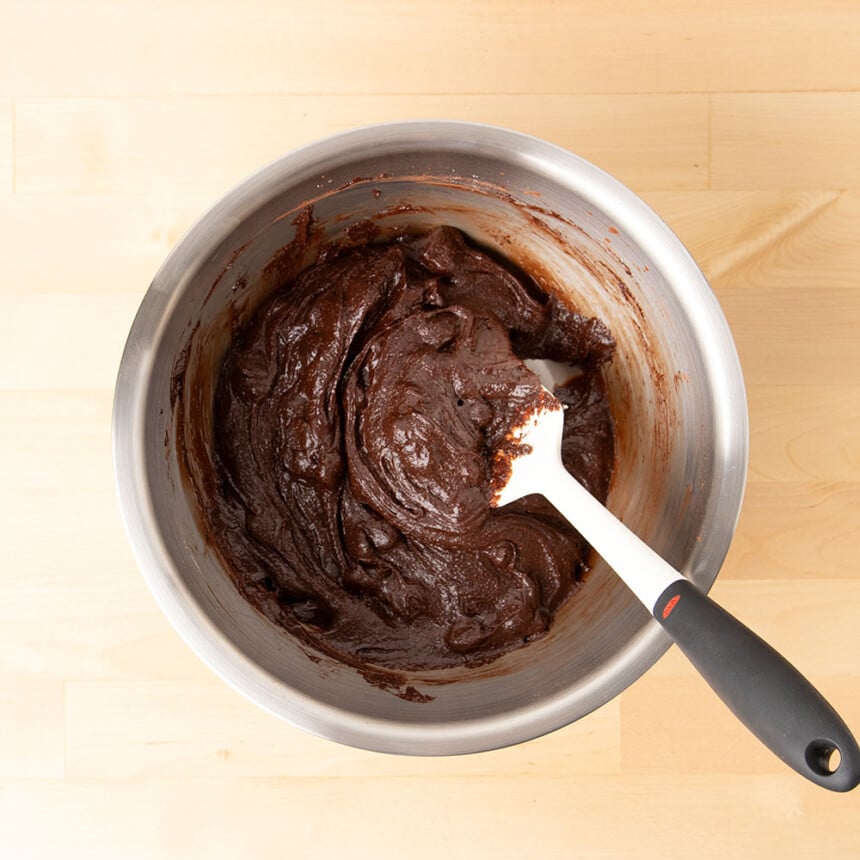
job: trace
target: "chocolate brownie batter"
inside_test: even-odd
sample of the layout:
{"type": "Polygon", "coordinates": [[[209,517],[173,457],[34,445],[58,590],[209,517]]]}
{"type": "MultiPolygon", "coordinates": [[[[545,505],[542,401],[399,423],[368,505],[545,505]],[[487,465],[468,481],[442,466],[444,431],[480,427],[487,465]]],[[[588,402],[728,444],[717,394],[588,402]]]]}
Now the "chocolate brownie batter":
{"type": "Polygon", "coordinates": [[[211,531],[244,596],[263,613],[326,652],[359,668],[428,669],[487,662],[542,635],[588,569],[589,547],[543,498],[531,497],[501,509],[490,508],[493,449],[541,387],[521,359],[548,358],[577,365],[582,371],[554,394],[566,404],[563,463],[600,499],[605,498],[613,465],[613,427],[604,392],[600,367],[611,359],[615,344],[603,322],[583,317],[521,275],[470,245],[459,231],[442,226],[426,235],[334,252],[275,293],[236,336],[222,368],[215,401],[215,493],[205,502],[211,531]]]}

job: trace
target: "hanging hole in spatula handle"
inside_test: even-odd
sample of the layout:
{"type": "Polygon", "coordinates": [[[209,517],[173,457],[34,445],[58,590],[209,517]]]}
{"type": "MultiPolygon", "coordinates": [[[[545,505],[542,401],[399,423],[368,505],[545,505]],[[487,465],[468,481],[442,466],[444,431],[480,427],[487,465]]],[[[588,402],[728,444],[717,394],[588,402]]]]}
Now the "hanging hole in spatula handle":
{"type": "Polygon", "coordinates": [[[672,583],[659,597],[653,608],[654,615],[709,684],[741,721],[780,758],[812,782],[835,791],[848,791],[860,784],[860,747],[842,719],[807,679],[774,649],[687,580],[672,583]]]}
{"type": "Polygon", "coordinates": [[[809,744],[806,751],[806,761],[810,768],[821,776],[826,777],[830,776],[838,771],[842,762],[841,752],[832,740],[816,739],[809,744]]]}

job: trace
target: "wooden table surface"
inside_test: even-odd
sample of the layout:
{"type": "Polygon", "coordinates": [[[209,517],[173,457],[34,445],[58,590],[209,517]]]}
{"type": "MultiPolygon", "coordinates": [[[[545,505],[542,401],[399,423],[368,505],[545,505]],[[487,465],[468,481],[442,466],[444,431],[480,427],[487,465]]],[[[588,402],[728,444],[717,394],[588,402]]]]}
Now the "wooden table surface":
{"type": "Polygon", "coordinates": [[[584,155],[632,187],[671,224],[709,276],[736,337],[746,379],[751,417],[751,458],[747,493],[735,541],[713,593],[806,672],[855,730],[860,731],[860,79],[860,6],[855,2],[732,0],[718,4],[643,0],[584,2],[302,0],[298,2],[206,0],[0,0],[0,239],[3,257],[0,351],[0,853],[5,858],[63,858],[504,857],[860,857],[860,793],[831,795],[791,773],[735,722],[675,649],[627,692],[577,724],[517,748],[455,759],[396,758],[352,750],[307,735],[258,710],[219,680],[188,650],[157,609],[133,560],[119,519],[109,450],[112,388],[126,332],[153,273],[184,230],[219,196],[254,168],[305,141],[371,121],[425,117],[477,119],[533,133],[584,155]]]}

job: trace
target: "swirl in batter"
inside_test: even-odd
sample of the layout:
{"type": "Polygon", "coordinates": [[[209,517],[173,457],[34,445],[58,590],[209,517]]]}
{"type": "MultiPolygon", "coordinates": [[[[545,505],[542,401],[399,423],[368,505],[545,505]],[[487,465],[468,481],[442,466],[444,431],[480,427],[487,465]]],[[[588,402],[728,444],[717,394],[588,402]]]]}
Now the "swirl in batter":
{"type": "Polygon", "coordinates": [[[525,358],[548,358],[577,365],[583,372],[554,393],[567,405],[563,450],[564,465],[600,499],[605,499],[613,465],[613,429],[600,369],[612,356],[615,343],[601,321],[585,318],[467,242],[460,232],[443,226],[426,235],[346,250],[315,265],[274,294],[235,338],[221,372],[215,402],[215,491],[206,503],[213,536],[243,595],[268,617],[346,663],[389,669],[428,669],[487,662],[546,633],[557,610],[577,588],[588,567],[589,547],[543,498],[531,497],[499,510],[489,507],[492,451],[517,415],[534,397],[540,383],[521,361],[525,358]]]}

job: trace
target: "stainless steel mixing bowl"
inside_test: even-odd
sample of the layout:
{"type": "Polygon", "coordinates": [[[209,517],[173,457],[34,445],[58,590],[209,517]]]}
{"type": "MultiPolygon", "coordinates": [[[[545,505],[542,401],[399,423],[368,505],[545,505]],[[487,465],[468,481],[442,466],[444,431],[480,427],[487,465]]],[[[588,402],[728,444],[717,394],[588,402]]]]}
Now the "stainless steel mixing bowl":
{"type": "Polygon", "coordinates": [[[607,504],[662,555],[707,590],[727,553],[741,503],[747,464],[747,416],[742,374],[728,326],[703,275],[674,234],[640,199],[604,172],[565,150],[522,134],[483,125],[431,121],[381,125],[344,133],[292,152],[249,178],[213,207],[182,239],[154,278],[134,322],[119,369],[113,419],[115,466],[123,517],[138,563],[162,609],[185,640],[216,673],[260,706],[316,734],[373,750],[417,754],[465,753],[520,742],[576,720],[613,698],[652,665],[669,645],[666,636],[611,571],[599,561],[580,594],[564,607],[547,637],[482,668],[410,675],[403,681],[433,699],[413,702],[368,682],[353,669],[314,654],[254,611],[243,599],[200,533],[195,498],[177,458],[176,432],[198,418],[170,401],[177,375],[196,373],[195,400],[205,415],[229,331],[225,317],[248,314],[277,282],[277,251],[294,238],[296,214],[311,204],[322,237],[336,237],[355,222],[373,218],[383,232],[449,223],[516,262],[549,289],[564,290],[582,311],[607,321],[619,345],[606,382],[618,429],[617,467],[607,504]]]}

